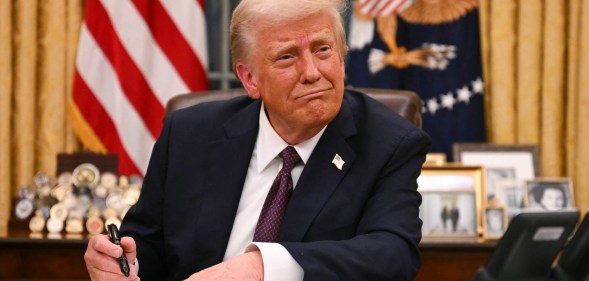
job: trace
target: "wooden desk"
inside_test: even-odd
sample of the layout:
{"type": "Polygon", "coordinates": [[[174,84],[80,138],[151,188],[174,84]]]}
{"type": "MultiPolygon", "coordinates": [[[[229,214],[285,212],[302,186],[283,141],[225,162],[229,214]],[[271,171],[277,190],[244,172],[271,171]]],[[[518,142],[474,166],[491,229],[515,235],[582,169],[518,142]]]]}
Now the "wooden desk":
{"type": "Polygon", "coordinates": [[[420,247],[422,255],[422,267],[418,275],[415,280],[420,281],[470,281],[478,269],[485,264],[490,257],[495,247],[496,242],[475,243],[445,243],[421,242],[420,247]]]}
{"type": "MultiPolygon", "coordinates": [[[[64,236],[56,239],[48,237],[46,233],[38,237],[31,237],[28,230],[16,231],[12,230],[6,235],[0,237],[0,280],[23,281],[38,281],[61,280],[66,281],[89,280],[83,257],[87,244],[87,237],[72,237],[64,236]]],[[[420,244],[423,261],[422,269],[415,280],[422,281],[459,281],[470,280],[478,268],[483,265],[490,256],[496,243],[433,243],[429,242],[420,244]]]]}
{"type": "Polygon", "coordinates": [[[31,237],[29,231],[9,231],[8,235],[0,236],[0,280],[9,280],[13,281],[24,280],[36,281],[55,280],[73,281],[76,280],[89,280],[83,256],[85,252],[87,241],[84,237],[75,237],[73,238],[64,236],[51,238],[44,234],[39,237],[35,236],[31,237]]]}

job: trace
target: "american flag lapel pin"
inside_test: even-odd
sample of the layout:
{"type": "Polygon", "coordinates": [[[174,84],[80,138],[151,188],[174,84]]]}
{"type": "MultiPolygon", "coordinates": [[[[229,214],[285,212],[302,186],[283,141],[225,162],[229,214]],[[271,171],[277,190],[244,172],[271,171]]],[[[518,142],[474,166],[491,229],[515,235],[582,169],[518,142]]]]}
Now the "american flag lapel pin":
{"type": "Polygon", "coordinates": [[[332,161],[333,164],[340,170],[342,170],[342,168],[345,162],[339,155],[339,154],[336,153],[332,161]]]}

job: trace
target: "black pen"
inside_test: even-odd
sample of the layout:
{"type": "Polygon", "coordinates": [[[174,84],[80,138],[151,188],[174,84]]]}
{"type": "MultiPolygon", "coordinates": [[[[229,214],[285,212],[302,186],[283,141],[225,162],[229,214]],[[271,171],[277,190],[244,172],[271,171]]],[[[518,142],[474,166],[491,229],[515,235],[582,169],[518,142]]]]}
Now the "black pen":
{"type": "MultiPolygon", "coordinates": [[[[115,244],[120,246],[120,237],[118,229],[116,225],[114,224],[109,224],[108,227],[108,235],[111,242],[115,244]]],[[[119,264],[121,269],[121,272],[127,277],[129,276],[130,272],[130,270],[126,256],[124,254],[124,250],[123,253],[118,259],[119,264]]]]}

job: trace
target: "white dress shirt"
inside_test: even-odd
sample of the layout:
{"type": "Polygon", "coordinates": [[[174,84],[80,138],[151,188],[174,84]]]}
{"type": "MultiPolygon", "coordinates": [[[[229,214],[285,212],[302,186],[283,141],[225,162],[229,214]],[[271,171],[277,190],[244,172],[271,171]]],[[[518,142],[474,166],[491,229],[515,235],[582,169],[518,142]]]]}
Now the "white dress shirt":
{"type": "MultiPolygon", "coordinates": [[[[302,280],[304,275],[303,270],[282,245],[276,243],[252,242],[257,222],[267,195],[277,174],[283,166],[283,161],[278,155],[288,145],[274,130],[265,114],[264,105],[262,104],[259,117],[259,130],[253,153],[249,165],[248,170],[235,219],[224,258],[226,260],[248,251],[259,249],[262,255],[264,267],[264,280],[269,281],[279,280],[283,281],[294,280],[302,280]]],[[[325,126],[320,132],[310,139],[294,146],[302,161],[294,167],[291,173],[294,189],[305,165],[324,131],[325,126]]]]}

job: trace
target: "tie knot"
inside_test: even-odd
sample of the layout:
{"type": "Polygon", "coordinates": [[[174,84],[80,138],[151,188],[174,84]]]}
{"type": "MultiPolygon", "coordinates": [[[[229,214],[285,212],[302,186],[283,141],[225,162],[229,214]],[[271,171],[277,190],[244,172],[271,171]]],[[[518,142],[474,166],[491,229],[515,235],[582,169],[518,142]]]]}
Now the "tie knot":
{"type": "Polygon", "coordinates": [[[289,173],[292,169],[301,159],[295,148],[291,146],[287,146],[286,148],[279,153],[280,156],[283,160],[283,165],[284,165],[283,169],[286,169],[289,173]]]}

